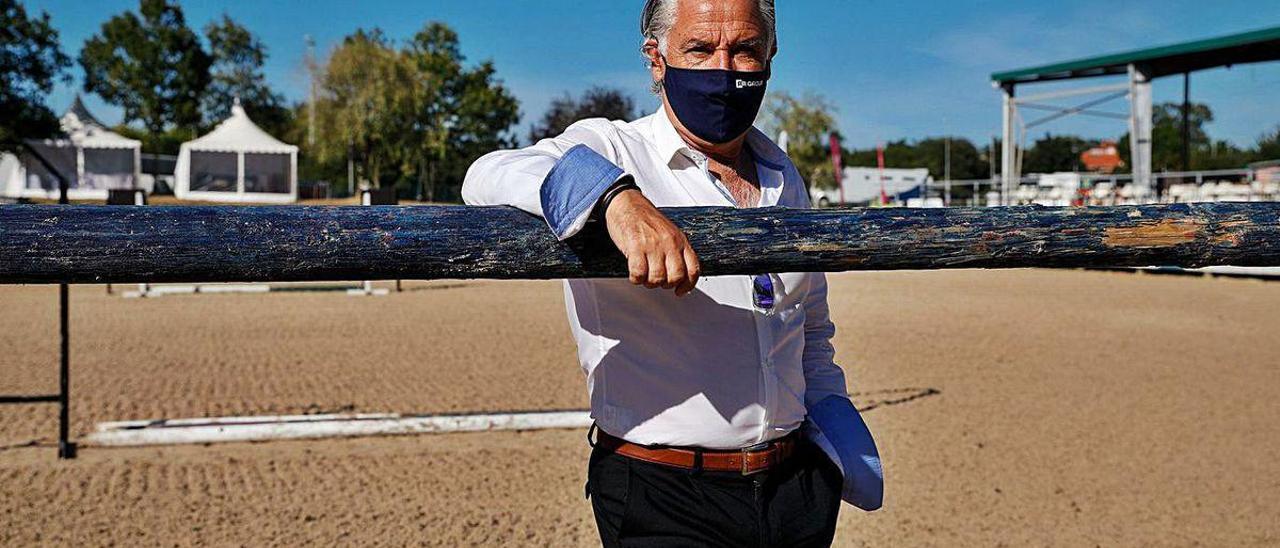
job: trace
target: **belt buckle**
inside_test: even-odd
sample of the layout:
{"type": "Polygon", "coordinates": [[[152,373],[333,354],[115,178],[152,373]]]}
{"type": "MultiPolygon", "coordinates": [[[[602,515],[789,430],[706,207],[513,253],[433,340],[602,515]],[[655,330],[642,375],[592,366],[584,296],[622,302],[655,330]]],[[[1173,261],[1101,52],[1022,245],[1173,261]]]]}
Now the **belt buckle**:
{"type": "Polygon", "coordinates": [[[741,449],[741,457],[742,461],[741,468],[741,474],[744,476],[752,475],[760,472],[764,470],[764,468],[755,470],[751,470],[749,464],[749,454],[754,451],[766,450],[769,446],[768,442],[763,444],[758,444],[741,449]]]}

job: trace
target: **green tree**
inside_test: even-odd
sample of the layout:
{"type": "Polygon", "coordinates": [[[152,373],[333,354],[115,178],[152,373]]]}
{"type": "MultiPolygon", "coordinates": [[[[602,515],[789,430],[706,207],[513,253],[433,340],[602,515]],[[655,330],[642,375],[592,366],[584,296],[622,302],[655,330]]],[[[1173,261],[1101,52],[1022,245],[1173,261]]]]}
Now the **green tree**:
{"type": "Polygon", "coordinates": [[[347,173],[346,157],[334,155],[323,157],[318,153],[318,147],[311,146],[308,142],[308,103],[300,102],[291,106],[289,117],[290,122],[277,137],[286,142],[296,144],[300,147],[298,158],[298,177],[300,181],[325,181],[331,185],[331,189],[335,196],[344,196],[347,173]]]}
{"type": "MultiPolygon", "coordinates": [[[[1238,169],[1253,161],[1280,158],[1280,126],[1260,136],[1253,148],[1242,148],[1224,140],[1212,140],[1205,126],[1214,119],[1211,108],[1207,104],[1191,103],[1189,115],[1190,151],[1190,166],[1191,170],[1238,169]]],[[[1167,171],[1180,171],[1183,165],[1182,110],[1180,103],[1162,103],[1153,108],[1152,170],[1156,172],[1167,171]]],[[[1129,134],[1125,133],[1118,144],[1120,154],[1126,165],[1130,164],[1130,153],[1129,134]]]]}
{"type": "Polygon", "coordinates": [[[417,69],[419,78],[434,83],[422,97],[417,119],[427,135],[414,150],[419,196],[431,200],[458,200],[465,171],[476,158],[495,149],[516,146],[510,130],[519,120],[519,102],[496,77],[496,70],[491,61],[484,61],[471,68],[465,67],[458,34],[444,23],[428,22],[411,40],[403,52],[417,69]]]}
{"type": "MultiPolygon", "coordinates": [[[[886,168],[912,168],[927,167],[927,162],[922,156],[922,152],[917,145],[905,140],[905,139],[884,143],[883,147],[884,163],[886,168]]],[[[878,167],[879,161],[876,148],[850,150],[845,156],[845,166],[878,167]]]]}
{"type": "Polygon", "coordinates": [[[948,146],[950,149],[950,179],[974,179],[986,177],[989,167],[975,145],[967,139],[952,137],[948,141],[948,137],[931,137],[918,141],[915,145],[914,159],[917,163],[915,167],[926,167],[935,180],[943,180],[947,174],[947,166],[948,146]]]}
{"type": "MultiPolygon", "coordinates": [[[[929,137],[914,143],[905,140],[891,141],[885,145],[885,168],[928,168],[932,177],[937,180],[942,180],[946,176],[947,137],[929,137]]],[[[968,139],[952,137],[950,142],[951,154],[951,176],[952,180],[988,178],[990,169],[987,146],[980,150],[968,139]]],[[[878,163],[875,148],[847,150],[844,154],[846,165],[853,166],[876,167],[878,163]]]]}
{"type": "Polygon", "coordinates": [[[1240,169],[1256,159],[1257,153],[1253,150],[1242,148],[1224,140],[1218,140],[1209,144],[1192,150],[1191,165],[1194,170],[1240,169]]]}
{"type": "Polygon", "coordinates": [[[892,168],[913,168],[922,167],[924,162],[919,156],[917,148],[906,140],[904,139],[887,143],[884,148],[885,167],[892,168]]]}
{"type": "MultiPolygon", "coordinates": [[[[1153,172],[1170,171],[1181,171],[1183,166],[1182,103],[1166,102],[1153,106],[1152,133],[1152,150],[1151,167],[1153,172]]],[[[1199,163],[1207,159],[1212,160],[1218,156],[1215,151],[1211,150],[1214,146],[1204,126],[1214,119],[1212,111],[1208,105],[1200,103],[1190,103],[1189,122],[1191,157],[1191,169],[1209,169],[1199,163]]],[[[1126,166],[1131,166],[1130,134],[1126,132],[1119,140],[1117,148],[1126,166]]]]}
{"type": "Polygon", "coordinates": [[[761,126],[768,135],[776,138],[782,131],[786,131],[788,138],[788,155],[806,181],[809,187],[834,188],[829,150],[829,134],[837,130],[834,118],[835,108],[824,96],[809,91],[799,98],[785,92],[771,92],[764,103],[761,126]]]}
{"type": "Polygon", "coordinates": [[[1260,136],[1257,141],[1255,154],[1255,161],[1275,160],[1280,158],[1280,124],[1272,130],[1260,136]]]}
{"type": "Polygon", "coordinates": [[[636,117],[634,100],[619,89],[596,86],[584,92],[581,98],[576,100],[567,94],[554,100],[540,122],[531,126],[529,138],[530,142],[560,135],[572,124],[583,119],[600,117],[612,120],[630,120],[636,117]]]}
{"type": "Polygon", "coordinates": [[[160,133],[152,133],[142,128],[121,123],[111,129],[116,132],[126,137],[146,143],[147,149],[150,153],[160,154],[175,155],[179,153],[181,144],[192,139],[191,130],[183,128],[170,128],[160,133]]]}
{"type": "Polygon", "coordinates": [[[1034,144],[1024,152],[1022,173],[1046,173],[1079,171],[1081,167],[1080,155],[1092,146],[1091,142],[1076,136],[1052,135],[1046,133],[1043,138],[1036,140],[1034,144]]]}
{"type": "Polygon", "coordinates": [[[22,139],[45,137],[57,131],[57,121],[53,113],[44,105],[43,96],[49,93],[57,79],[66,80],[64,73],[71,61],[59,48],[57,31],[51,26],[48,13],[42,12],[39,17],[29,17],[24,7],[15,0],[0,0],[0,149],[10,148],[22,139]]]}
{"type": "Polygon", "coordinates": [[[266,46],[248,30],[224,14],[220,20],[207,24],[204,30],[205,36],[209,43],[212,60],[210,82],[202,101],[204,117],[206,125],[216,124],[228,116],[234,100],[238,98],[246,113],[259,125],[274,135],[283,134],[291,120],[291,113],[284,103],[283,97],[272,90],[267,83],[262,69],[267,56],[266,46]]]}
{"type": "MultiPolygon", "coordinates": [[[[1152,171],[1180,171],[1183,167],[1183,120],[1181,103],[1162,103],[1153,108],[1152,155],[1152,171]]],[[[1204,126],[1215,119],[1208,104],[1191,103],[1189,113],[1189,131],[1192,159],[1207,152],[1213,146],[1204,126]]]]}
{"type": "Polygon", "coordinates": [[[108,102],[123,108],[125,122],[139,121],[153,135],[159,135],[169,128],[184,128],[194,134],[200,121],[200,101],[209,83],[210,57],[201,46],[199,38],[187,25],[181,7],[164,0],[140,0],[138,13],[126,12],[116,15],[102,25],[100,32],[88,39],[80,53],[79,62],[85,73],[84,90],[98,94],[108,102]]]}
{"type": "Polygon", "coordinates": [[[384,170],[396,168],[403,156],[402,140],[408,132],[413,115],[412,101],[415,94],[411,88],[421,85],[380,30],[368,32],[360,30],[344,39],[341,45],[333,51],[321,80],[320,88],[324,96],[317,101],[318,153],[324,158],[339,157],[354,154],[360,161],[365,177],[377,186],[381,183],[384,170]]]}
{"type": "Polygon", "coordinates": [[[465,170],[475,158],[494,149],[514,145],[508,131],[518,120],[518,101],[496,80],[493,65],[488,62],[466,69],[456,33],[443,23],[429,23],[399,50],[379,31],[357,31],[332,52],[320,81],[321,96],[316,104],[319,137],[316,151],[322,163],[346,158],[349,146],[358,160],[364,177],[374,185],[416,183],[427,199],[456,199],[465,170]]]}
{"type": "Polygon", "coordinates": [[[878,165],[877,160],[876,151],[873,147],[868,149],[846,149],[842,151],[842,161],[845,166],[854,167],[875,167],[878,165]]]}

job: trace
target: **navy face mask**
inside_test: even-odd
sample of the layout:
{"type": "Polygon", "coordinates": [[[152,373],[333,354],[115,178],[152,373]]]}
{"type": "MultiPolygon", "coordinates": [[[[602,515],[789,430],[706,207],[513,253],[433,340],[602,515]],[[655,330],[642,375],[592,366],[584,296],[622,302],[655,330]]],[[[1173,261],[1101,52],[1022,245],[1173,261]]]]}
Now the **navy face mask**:
{"type": "Polygon", "coordinates": [[[698,137],[710,143],[726,143],[743,134],[752,126],[764,97],[770,70],[748,72],[717,69],[692,69],[671,67],[668,63],[663,81],[663,85],[669,103],[675,115],[688,130],[698,137]]]}

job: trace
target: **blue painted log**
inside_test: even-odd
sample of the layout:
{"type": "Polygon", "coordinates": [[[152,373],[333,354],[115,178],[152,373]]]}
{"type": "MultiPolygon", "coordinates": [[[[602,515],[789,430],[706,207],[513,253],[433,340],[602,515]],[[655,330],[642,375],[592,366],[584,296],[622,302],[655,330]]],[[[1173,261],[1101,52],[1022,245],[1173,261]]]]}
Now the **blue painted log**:
{"type": "MultiPolygon", "coordinates": [[[[172,206],[16,206],[0,206],[0,283],[83,283],[312,281],[469,278],[530,279],[625,276],[624,260],[599,229],[565,242],[556,242],[542,220],[512,208],[449,206],[296,207],[172,206]]],[[[673,208],[664,210],[687,234],[708,275],[778,272],[968,268],[1176,266],[1193,267],[1213,265],[1280,266],[1280,203],[1209,203],[1075,208],[1018,207],[925,209],[877,208],[791,209],[673,208]]]]}

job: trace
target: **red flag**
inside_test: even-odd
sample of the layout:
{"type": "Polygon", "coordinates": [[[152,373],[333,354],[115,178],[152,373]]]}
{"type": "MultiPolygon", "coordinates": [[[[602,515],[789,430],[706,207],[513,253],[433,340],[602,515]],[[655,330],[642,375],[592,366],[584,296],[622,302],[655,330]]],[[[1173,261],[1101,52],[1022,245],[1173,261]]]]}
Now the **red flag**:
{"type": "Polygon", "coordinates": [[[839,191],[839,200],[841,204],[845,203],[845,199],[842,181],[842,163],[841,148],[839,138],[835,131],[829,134],[831,157],[833,165],[833,172],[834,180],[839,191]]]}
{"type": "Polygon", "coordinates": [[[884,176],[883,172],[885,167],[884,152],[884,148],[882,143],[877,143],[877,160],[879,172],[881,205],[886,205],[888,200],[884,185],[884,176]]]}

